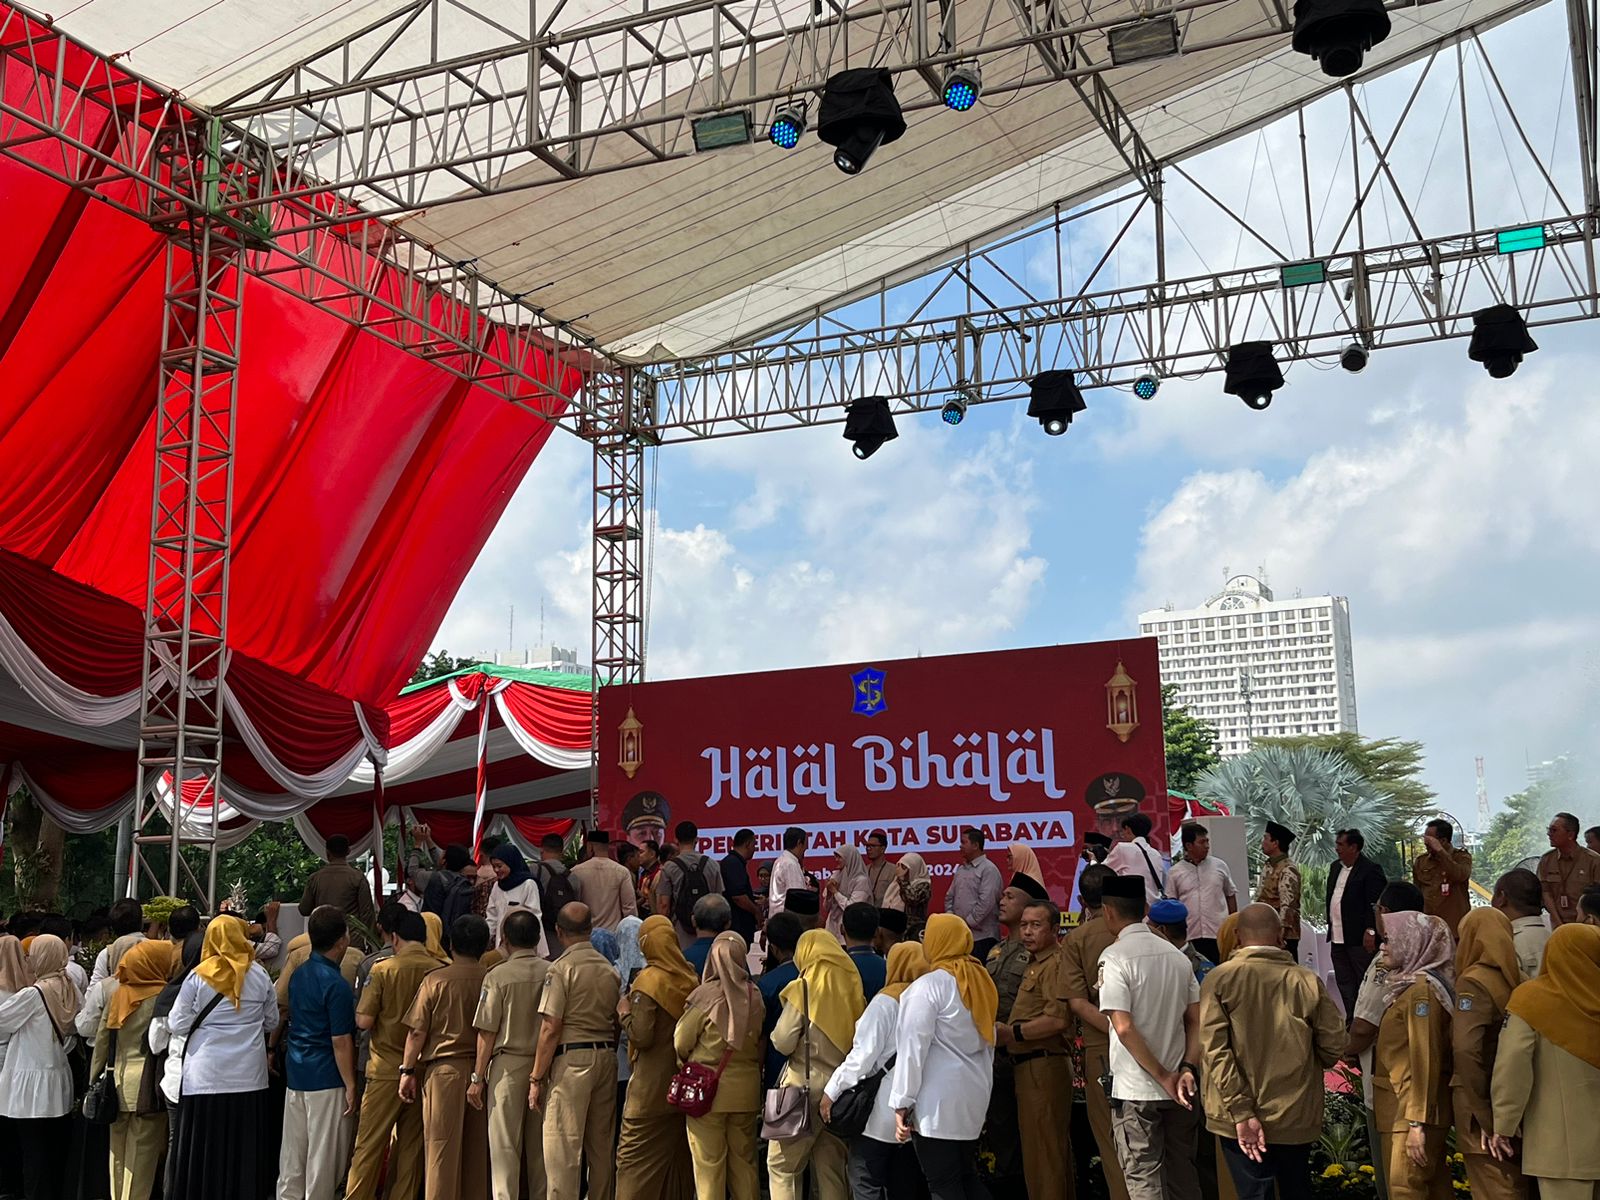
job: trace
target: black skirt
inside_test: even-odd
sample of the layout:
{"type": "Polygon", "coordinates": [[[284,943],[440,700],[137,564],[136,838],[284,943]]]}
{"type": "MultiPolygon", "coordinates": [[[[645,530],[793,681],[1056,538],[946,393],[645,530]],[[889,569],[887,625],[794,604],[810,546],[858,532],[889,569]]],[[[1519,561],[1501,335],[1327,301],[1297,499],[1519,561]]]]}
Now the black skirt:
{"type": "Polygon", "coordinates": [[[176,1111],[177,1130],[173,1151],[172,1194],[166,1200],[217,1200],[220,1196],[235,1200],[270,1200],[277,1171],[276,1157],[269,1158],[265,1135],[268,1119],[268,1091],[183,1096],[176,1111]]]}

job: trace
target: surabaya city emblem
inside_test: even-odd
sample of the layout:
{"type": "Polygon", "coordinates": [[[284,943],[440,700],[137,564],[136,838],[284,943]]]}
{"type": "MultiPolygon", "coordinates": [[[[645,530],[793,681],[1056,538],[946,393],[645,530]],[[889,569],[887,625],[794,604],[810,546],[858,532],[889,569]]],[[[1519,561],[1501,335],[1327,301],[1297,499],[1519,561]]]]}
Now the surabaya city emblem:
{"type": "Polygon", "coordinates": [[[853,712],[860,715],[872,717],[886,710],[885,672],[874,668],[865,668],[851,675],[853,690],[853,712]]]}

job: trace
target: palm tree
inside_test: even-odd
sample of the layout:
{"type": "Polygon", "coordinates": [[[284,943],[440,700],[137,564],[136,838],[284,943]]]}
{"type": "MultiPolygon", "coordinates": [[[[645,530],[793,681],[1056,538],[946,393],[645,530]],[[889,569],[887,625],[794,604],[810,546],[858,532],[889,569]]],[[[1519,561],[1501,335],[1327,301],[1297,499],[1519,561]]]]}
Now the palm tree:
{"type": "Polygon", "coordinates": [[[1207,769],[1196,781],[1196,794],[1203,802],[1224,802],[1232,813],[1246,817],[1253,868],[1257,863],[1260,834],[1269,820],[1283,824],[1297,835],[1292,854],[1297,862],[1321,866],[1335,859],[1335,836],[1341,829],[1358,828],[1376,835],[1391,824],[1391,797],[1374,787],[1342,753],[1310,747],[1265,746],[1207,769]]]}

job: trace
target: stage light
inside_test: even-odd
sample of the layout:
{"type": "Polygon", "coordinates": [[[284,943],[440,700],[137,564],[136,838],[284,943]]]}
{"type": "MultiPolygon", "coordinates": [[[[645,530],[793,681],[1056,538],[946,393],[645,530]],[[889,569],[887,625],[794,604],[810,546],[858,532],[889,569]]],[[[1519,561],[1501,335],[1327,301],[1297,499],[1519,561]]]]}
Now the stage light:
{"type": "Polygon", "coordinates": [[[1087,405],[1069,370],[1044,371],[1030,380],[1030,403],[1026,415],[1037,420],[1047,435],[1057,436],[1065,433],[1075,414],[1086,410],[1087,405]]]}
{"type": "Polygon", "coordinates": [[[1160,385],[1160,377],[1152,373],[1146,373],[1137,377],[1133,385],[1133,391],[1136,397],[1142,400],[1148,401],[1156,395],[1160,385]]]}
{"type": "Polygon", "coordinates": [[[1469,346],[1469,359],[1484,364],[1491,377],[1499,379],[1508,377],[1515,372],[1525,354],[1536,351],[1538,347],[1529,334],[1525,321],[1515,306],[1500,304],[1473,313],[1474,327],[1469,346]]]}
{"type": "Polygon", "coordinates": [[[898,435],[887,398],[874,396],[855,399],[851,402],[848,409],[843,436],[853,443],[852,449],[855,456],[862,460],[869,458],[887,441],[895,439],[898,435]]]}
{"type": "Polygon", "coordinates": [[[753,126],[751,113],[742,109],[694,119],[691,124],[693,138],[696,150],[700,152],[747,144],[753,140],[753,126]]]}
{"type": "Polygon", "coordinates": [[[1272,343],[1264,341],[1238,343],[1228,349],[1224,389],[1227,394],[1238,396],[1248,407],[1261,411],[1270,405],[1274,392],[1283,386],[1284,380],[1281,370],[1273,355],[1272,343]]]}
{"type": "Polygon", "coordinates": [[[941,420],[946,424],[952,426],[958,425],[963,421],[968,405],[968,398],[963,393],[954,393],[944,403],[941,409],[941,420]]]}
{"type": "Polygon", "coordinates": [[[1179,36],[1176,19],[1171,16],[1137,21],[1108,29],[1107,36],[1109,53],[1113,66],[1120,66],[1136,62],[1175,56],[1179,49],[1179,36]]]}
{"type": "Polygon", "coordinates": [[[1351,373],[1359,373],[1365,369],[1368,364],[1370,355],[1368,349],[1358,340],[1352,340],[1344,346],[1341,352],[1339,361],[1342,368],[1351,373]]]}
{"type": "Polygon", "coordinates": [[[819,109],[817,131],[820,141],[835,147],[834,163],[842,172],[853,175],[859,173],[879,146],[898,140],[906,131],[906,124],[895,96],[890,72],[880,68],[857,68],[839,72],[829,78],[825,85],[819,109]]]}
{"type": "Polygon", "coordinates": [[[969,65],[965,64],[953,66],[945,74],[942,92],[944,102],[949,109],[964,113],[974,107],[982,90],[980,66],[975,62],[969,65]]]}
{"type": "Polygon", "coordinates": [[[1293,49],[1317,59],[1325,76],[1342,79],[1360,69],[1365,51],[1382,42],[1389,35],[1391,23],[1382,0],[1297,0],[1294,11],[1293,49]]]}
{"type": "Polygon", "coordinates": [[[798,143],[807,128],[807,117],[806,106],[803,101],[791,101],[778,108],[769,129],[769,140],[781,149],[793,149],[798,143]]]}

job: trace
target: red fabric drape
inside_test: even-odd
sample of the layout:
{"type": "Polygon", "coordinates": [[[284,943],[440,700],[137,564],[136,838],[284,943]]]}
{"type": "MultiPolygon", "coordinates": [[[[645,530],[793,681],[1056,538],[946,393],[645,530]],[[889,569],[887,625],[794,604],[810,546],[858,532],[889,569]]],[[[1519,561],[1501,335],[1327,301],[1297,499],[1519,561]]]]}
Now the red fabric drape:
{"type": "Polygon", "coordinates": [[[506,707],[519,726],[541,741],[566,749],[580,749],[588,746],[591,738],[591,696],[589,692],[539,686],[513,681],[502,694],[506,707]]]}

